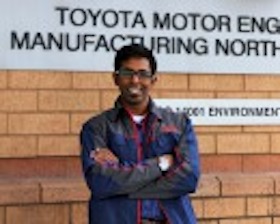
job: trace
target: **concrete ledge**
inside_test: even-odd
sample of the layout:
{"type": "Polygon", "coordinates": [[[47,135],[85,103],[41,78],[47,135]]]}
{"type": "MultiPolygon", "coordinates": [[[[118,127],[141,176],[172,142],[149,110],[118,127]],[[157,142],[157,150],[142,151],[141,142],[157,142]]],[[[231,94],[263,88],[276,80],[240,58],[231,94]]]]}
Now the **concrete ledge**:
{"type": "MultiPolygon", "coordinates": [[[[216,224],[239,223],[270,224],[279,222],[280,208],[280,174],[276,173],[262,173],[258,174],[240,173],[220,173],[203,175],[196,193],[192,195],[193,204],[200,224],[216,224]]],[[[26,223],[18,220],[28,220],[26,224],[40,223],[75,224],[87,224],[87,202],[90,195],[84,181],[80,176],[76,178],[46,178],[10,179],[0,180],[0,224],[26,223]],[[36,211],[36,216],[33,215],[36,211]]]]}

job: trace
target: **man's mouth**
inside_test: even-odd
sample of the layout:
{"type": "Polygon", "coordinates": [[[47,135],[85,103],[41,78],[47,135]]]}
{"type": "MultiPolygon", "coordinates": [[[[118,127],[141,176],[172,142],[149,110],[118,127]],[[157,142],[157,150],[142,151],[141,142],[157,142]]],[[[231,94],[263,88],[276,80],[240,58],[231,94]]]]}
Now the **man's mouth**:
{"type": "Polygon", "coordinates": [[[137,87],[131,87],[127,89],[129,94],[133,95],[137,95],[141,94],[141,89],[137,87]]]}

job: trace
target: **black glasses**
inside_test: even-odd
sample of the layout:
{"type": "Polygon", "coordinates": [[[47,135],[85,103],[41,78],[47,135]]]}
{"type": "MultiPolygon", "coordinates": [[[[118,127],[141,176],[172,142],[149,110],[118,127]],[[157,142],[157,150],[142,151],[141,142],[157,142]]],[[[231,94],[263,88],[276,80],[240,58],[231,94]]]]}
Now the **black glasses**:
{"type": "Polygon", "coordinates": [[[119,70],[115,72],[118,75],[125,78],[131,78],[135,75],[137,75],[139,79],[150,79],[152,76],[152,72],[147,70],[142,70],[136,71],[126,68],[120,68],[119,70]]]}

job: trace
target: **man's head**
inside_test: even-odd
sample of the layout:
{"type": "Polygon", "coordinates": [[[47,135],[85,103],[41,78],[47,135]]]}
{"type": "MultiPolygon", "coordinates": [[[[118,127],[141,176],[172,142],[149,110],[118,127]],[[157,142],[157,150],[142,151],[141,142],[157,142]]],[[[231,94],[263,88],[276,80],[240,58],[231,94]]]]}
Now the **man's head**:
{"type": "Polygon", "coordinates": [[[122,63],[128,59],[131,58],[145,58],[149,61],[150,67],[152,74],[153,75],[156,73],[157,69],[157,63],[155,58],[153,55],[152,51],[149,50],[149,49],[142,45],[137,44],[133,44],[131,45],[127,45],[118,50],[115,57],[115,62],[114,66],[115,71],[117,71],[122,67],[122,63]]]}
{"type": "Polygon", "coordinates": [[[119,88],[121,93],[121,99],[124,105],[130,109],[139,108],[139,112],[144,111],[148,105],[149,97],[149,93],[151,88],[157,80],[156,72],[157,66],[156,61],[151,51],[141,45],[132,44],[134,45],[123,46],[116,54],[115,61],[115,71],[113,75],[115,83],[119,88]]]}

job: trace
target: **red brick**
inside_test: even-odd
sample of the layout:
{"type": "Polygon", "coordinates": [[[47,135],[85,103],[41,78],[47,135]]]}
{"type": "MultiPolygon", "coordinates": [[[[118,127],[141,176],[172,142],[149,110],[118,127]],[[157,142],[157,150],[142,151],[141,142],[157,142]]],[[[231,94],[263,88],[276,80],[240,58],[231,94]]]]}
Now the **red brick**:
{"type": "Polygon", "coordinates": [[[69,224],[70,222],[69,218],[70,210],[68,205],[32,205],[30,206],[26,206],[8,207],[7,210],[7,219],[6,224],[69,224]]]}
{"type": "Polygon", "coordinates": [[[26,159],[0,159],[0,178],[9,178],[11,177],[16,178],[45,177],[77,177],[77,176],[81,177],[82,175],[80,157],[67,157],[41,157],[29,159],[25,158],[26,159]]]}
{"type": "Polygon", "coordinates": [[[280,155],[244,155],[242,161],[243,159],[243,171],[246,172],[278,172],[280,169],[280,155]]]}
{"type": "Polygon", "coordinates": [[[36,160],[35,164],[40,175],[38,176],[43,176],[47,177],[56,176],[73,177],[82,176],[81,165],[80,158],[78,157],[67,157],[63,156],[63,157],[44,158],[44,156],[40,161],[36,160]]]}
{"type": "Polygon", "coordinates": [[[203,173],[220,172],[241,172],[242,170],[242,157],[239,155],[202,155],[201,158],[201,163],[202,171],[203,173]]]}

